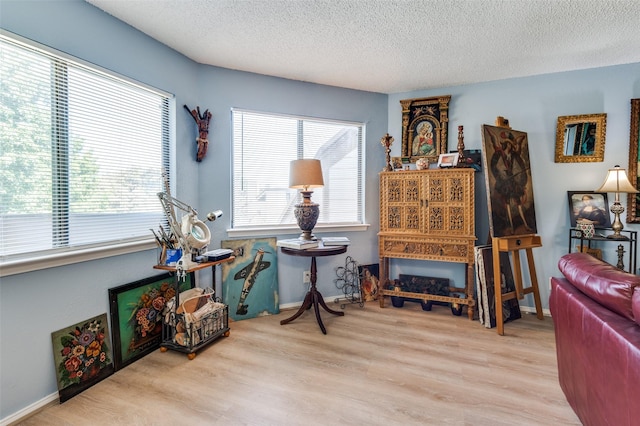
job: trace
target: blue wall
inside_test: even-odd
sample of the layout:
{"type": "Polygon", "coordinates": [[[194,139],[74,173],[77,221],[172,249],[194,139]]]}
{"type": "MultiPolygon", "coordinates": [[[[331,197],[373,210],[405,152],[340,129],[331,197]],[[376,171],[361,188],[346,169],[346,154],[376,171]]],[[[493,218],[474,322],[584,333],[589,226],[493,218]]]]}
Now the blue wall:
{"type": "MultiPolygon", "coordinates": [[[[566,190],[593,190],[600,185],[609,166],[628,164],[629,118],[629,99],[640,97],[640,64],[622,66],[391,95],[377,94],[298,82],[197,64],[81,0],[53,1],[0,1],[0,27],[176,95],[177,173],[177,197],[196,205],[200,211],[230,210],[230,108],[234,107],[366,122],[366,215],[372,226],[367,232],[348,233],[353,243],[348,254],[361,263],[377,263],[378,173],[384,165],[384,152],[378,141],[387,131],[397,139],[391,155],[400,155],[401,125],[400,99],[451,94],[449,149],[455,149],[457,125],[464,125],[466,148],[481,148],[481,124],[493,124],[497,115],[508,117],[514,129],[528,132],[538,229],[545,247],[534,252],[544,307],[548,299],[548,278],[558,274],[556,260],[567,251],[569,222],[566,190]],[[604,163],[557,164],[553,162],[556,116],[607,112],[607,134],[604,163]],[[181,106],[208,108],[213,114],[208,155],[202,163],[194,162],[195,124],[181,106]]],[[[51,332],[109,310],[107,296],[108,288],[154,275],[155,250],[6,277],[0,281],[0,420],[57,393],[50,337],[51,332]]],[[[305,291],[299,279],[302,266],[292,256],[278,258],[281,304],[301,302],[305,291]]],[[[456,285],[463,285],[464,269],[458,265],[405,261],[393,263],[395,272],[451,277],[456,285]]],[[[477,173],[477,231],[479,243],[486,241],[488,230],[483,176],[477,173]]],[[[227,238],[228,215],[212,224],[212,247],[227,238]]],[[[319,259],[320,274],[329,274],[345,260],[336,258],[319,259]]],[[[325,295],[338,293],[330,280],[318,284],[325,295]]]]}

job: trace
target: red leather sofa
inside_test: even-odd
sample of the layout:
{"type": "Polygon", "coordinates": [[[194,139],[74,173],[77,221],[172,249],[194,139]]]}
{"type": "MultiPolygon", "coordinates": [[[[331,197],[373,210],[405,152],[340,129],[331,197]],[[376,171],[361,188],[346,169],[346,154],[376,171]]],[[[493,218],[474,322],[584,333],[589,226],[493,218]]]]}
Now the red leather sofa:
{"type": "Polygon", "coordinates": [[[620,270],[585,253],[572,253],[563,256],[557,264],[564,277],[551,277],[551,294],[549,303],[555,329],[558,370],[560,385],[570,405],[584,425],[640,425],[640,277],[620,270]]]}

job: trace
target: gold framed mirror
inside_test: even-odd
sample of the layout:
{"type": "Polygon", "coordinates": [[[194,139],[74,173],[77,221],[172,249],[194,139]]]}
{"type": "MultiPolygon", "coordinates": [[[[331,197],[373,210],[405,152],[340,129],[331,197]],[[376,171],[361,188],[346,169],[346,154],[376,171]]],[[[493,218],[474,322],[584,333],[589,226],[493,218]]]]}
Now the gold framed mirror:
{"type": "MultiPolygon", "coordinates": [[[[629,159],[628,176],[631,183],[638,189],[638,164],[640,161],[639,153],[640,137],[640,99],[631,99],[630,132],[630,142],[629,159]]],[[[633,194],[629,193],[627,201],[627,223],[640,223],[640,193],[633,194]]]]}
{"type": "Polygon", "coordinates": [[[604,152],[606,128],[606,114],[594,114],[567,116],[562,116],[558,117],[556,133],[555,160],[556,163],[590,162],[602,162],[604,159],[604,152]]]}

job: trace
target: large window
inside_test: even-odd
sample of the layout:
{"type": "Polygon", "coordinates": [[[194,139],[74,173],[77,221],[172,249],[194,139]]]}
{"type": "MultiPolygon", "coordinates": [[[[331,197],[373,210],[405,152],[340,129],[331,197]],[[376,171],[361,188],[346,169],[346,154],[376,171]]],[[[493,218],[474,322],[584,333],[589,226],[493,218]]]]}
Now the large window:
{"type": "Polygon", "coordinates": [[[294,205],[300,201],[297,191],[289,188],[289,165],[291,160],[305,158],[319,159],[322,164],[324,187],[315,189],[311,199],[320,204],[320,215],[317,226],[363,224],[363,189],[362,185],[364,125],[360,123],[345,122],[259,113],[234,109],[232,113],[233,129],[233,162],[232,227],[236,229],[267,228],[279,228],[297,225],[293,213],[294,205]]]}
{"type": "Polygon", "coordinates": [[[171,176],[169,156],[171,96],[106,72],[54,51],[0,34],[0,257],[3,263],[26,257],[53,255],[89,247],[94,248],[151,238],[150,228],[156,228],[165,218],[157,195],[165,186],[162,173],[171,176]]]}

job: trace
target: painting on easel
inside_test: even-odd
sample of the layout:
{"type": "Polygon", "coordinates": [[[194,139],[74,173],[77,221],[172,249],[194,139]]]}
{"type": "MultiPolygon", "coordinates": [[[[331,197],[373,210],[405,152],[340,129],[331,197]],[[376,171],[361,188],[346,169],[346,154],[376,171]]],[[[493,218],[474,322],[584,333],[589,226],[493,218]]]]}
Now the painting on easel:
{"type": "Polygon", "coordinates": [[[505,237],[515,235],[537,234],[537,232],[527,134],[523,132],[513,130],[508,127],[499,127],[487,125],[482,125],[483,141],[483,156],[489,211],[490,233],[492,237],[505,237]]]}

